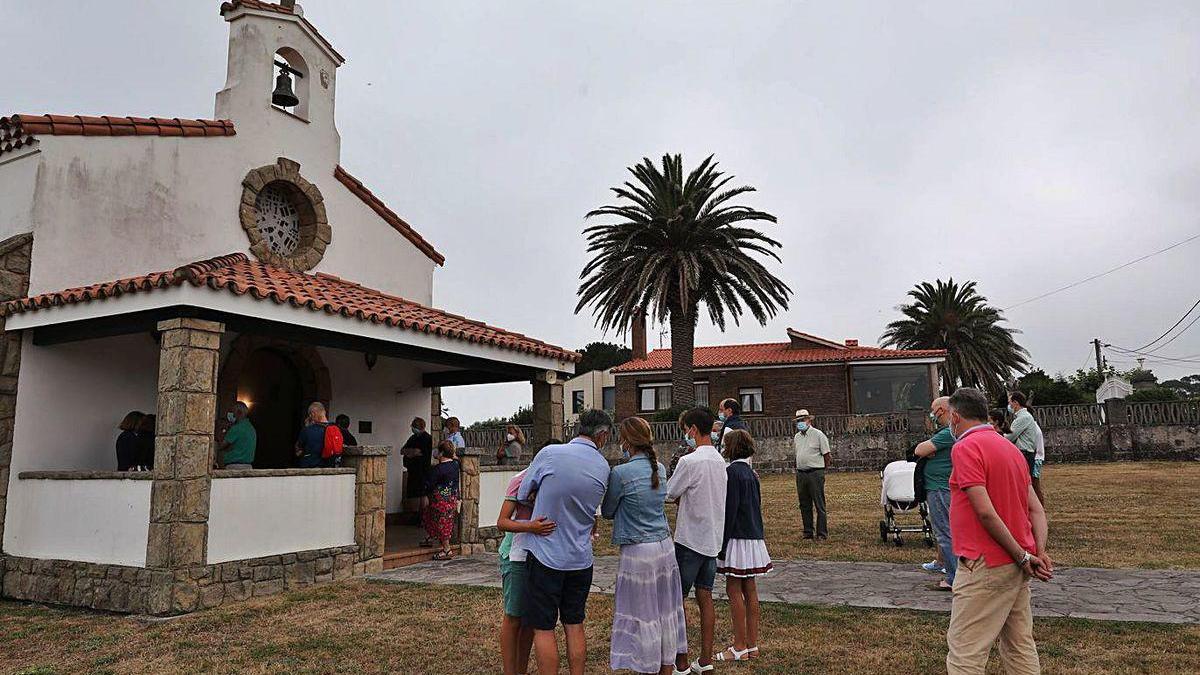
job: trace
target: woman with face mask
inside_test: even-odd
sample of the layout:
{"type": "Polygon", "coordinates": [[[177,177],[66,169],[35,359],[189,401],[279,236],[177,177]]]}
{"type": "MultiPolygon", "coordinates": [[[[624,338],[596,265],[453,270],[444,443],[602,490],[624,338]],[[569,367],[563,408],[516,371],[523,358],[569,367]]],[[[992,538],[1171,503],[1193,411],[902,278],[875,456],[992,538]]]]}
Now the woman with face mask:
{"type": "Polygon", "coordinates": [[[519,464],[526,441],[524,434],[518,426],[509,423],[505,430],[505,436],[497,450],[496,456],[498,464],[505,465],[519,464]]]}

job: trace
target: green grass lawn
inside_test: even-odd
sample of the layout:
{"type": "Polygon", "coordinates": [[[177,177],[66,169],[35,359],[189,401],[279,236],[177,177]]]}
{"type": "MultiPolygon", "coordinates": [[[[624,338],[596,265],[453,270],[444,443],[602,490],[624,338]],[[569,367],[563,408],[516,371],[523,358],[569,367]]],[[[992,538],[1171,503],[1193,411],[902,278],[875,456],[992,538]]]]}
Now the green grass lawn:
{"type": "MultiPolygon", "coordinates": [[[[1200,568],[1200,463],[1141,462],[1137,463],[1047,465],[1044,483],[1050,527],[1050,551],[1059,565],[1122,568],[1200,568]]],[[[873,473],[828,473],[826,485],[830,541],[817,543],[803,540],[793,475],[763,475],[762,480],[763,510],[768,549],[776,559],[811,559],[916,563],[933,559],[933,550],[925,547],[919,537],[910,536],[902,549],[879,541],[878,522],[881,518],[879,474],[873,473]]],[[[611,523],[602,522],[599,553],[616,555],[617,549],[610,545],[611,523]]]]}
{"type": "MultiPolygon", "coordinates": [[[[502,608],[499,590],[372,583],[356,580],[251,601],[149,626],[131,618],[78,610],[0,603],[0,673],[397,673],[437,675],[499,672],[494,630],[502,608]]],[[[762,658],[752,664],[728,665],[721,671],[750,673],[944,673],[946,615],[929,613],[763,604],[762,658]]],[[[1076,620],[1038,620],[1035,629],[1045,673],[1192,673],[1200,659],[1200,627],[1105,623],[1076,620]]],[[[612,597],[595,595],[589,600],[588,639],[588,673],[607,673],[612,597]]],[[[728,607],[718,602],[718,642],[728,643],[728,607]]],[[[695,604],[689,606],[689,624],[696,626],[695,604]]],[[[994,656],[991,672],[1000,672],[994,656]]]]}

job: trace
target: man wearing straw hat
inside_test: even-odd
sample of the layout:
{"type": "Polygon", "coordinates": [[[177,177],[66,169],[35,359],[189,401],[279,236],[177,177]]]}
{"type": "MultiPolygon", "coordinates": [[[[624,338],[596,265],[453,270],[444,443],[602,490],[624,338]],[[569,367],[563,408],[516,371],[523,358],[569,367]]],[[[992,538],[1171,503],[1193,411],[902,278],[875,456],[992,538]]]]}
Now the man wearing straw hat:
{"type": "Polygon", "coordinates": [[[802,409],[795,412],[795,421],[797,432],[794,437],[794,447],[796,459],[796,483],[805,539],[827,540],[827,520],[824,487],[825,476],[830,450],[829,440],[825,434],[811,425],[811,415],[807,409],[802,409]],[[816,511],[815,530],[813,514],[814,506],[816,511]]]}

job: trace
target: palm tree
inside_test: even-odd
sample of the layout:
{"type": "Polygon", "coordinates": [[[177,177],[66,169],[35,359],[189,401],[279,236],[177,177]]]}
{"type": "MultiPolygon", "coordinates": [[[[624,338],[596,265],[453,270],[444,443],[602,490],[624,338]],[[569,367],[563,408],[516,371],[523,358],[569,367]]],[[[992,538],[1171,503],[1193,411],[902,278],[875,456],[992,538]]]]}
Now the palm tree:
{"type": "Polygon", "coordinates": [[[1024,371],[1029,367],[1028,352],[1015,341],[1013,336],[1021,331],[999,325],[1005,321],[1001,311],[987,304],[987,299],[976,292],[976,282],[970,281],[959,285],[952,278],[947,282],[921,283],[907,293],[916,301],[897,307],[907,318],[890,322],[880,340],[882,346],[891,346],[907,349],[944,349],[949,352],[942,368],[943,393],[949,393],[959,386],[983,387],[992,392],[1001,392],[1013,371],[1024,371]]]}
{"type": "Polygon", "coordinates": [[[637,180],[611,189],[622,202],[590,211],[585,217],[612,216],[616,222],[584,228],[588,252],[595,255],[582,269],[577,313],[590,304],[595,308],[597,326],[622,332],[649,314],[660,323],[669,322],[671,332],[673,405],[693,405],[693,351],[695,330],[702,303],[711,321],[724,331],[727,315],[737,324],[745,311],[762,324],[786,307],[791,289],[767,270],[754,254],[780,261],[774,250],[782,245],[745,224],[757,221],[778,222],[774,215],[730,202],[735,198],[756,190],[752,186],[726,187],[733,178],[718,171],[711,155],[685,177],[680,154],[662,156],[661,170],[648,158],[628,169],[637,180]]]}

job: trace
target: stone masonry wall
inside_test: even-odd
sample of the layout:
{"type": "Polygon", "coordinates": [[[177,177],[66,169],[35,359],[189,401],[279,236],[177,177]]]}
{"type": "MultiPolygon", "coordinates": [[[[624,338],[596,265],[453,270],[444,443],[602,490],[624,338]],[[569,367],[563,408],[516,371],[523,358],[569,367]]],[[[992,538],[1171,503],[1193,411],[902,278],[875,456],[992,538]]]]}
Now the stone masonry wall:
{"type": "MultiPolygon", "coordinates": [[[[20,332],[4,332],[4,320],[0,317],[0,542],[3,541],[7,494],[9,481],[17,388],[23,336],[20,332]]],[[[0,243],[0,302],[24,297],[28,290],[33,234],[26,233],[13,236],[0,243]]],[[[0,550],[0,574],[3,574],[3,556],[0,550]]]]}
{"type": "Polygon", "coordinates": [[[357,446],[345,448],[342,465],[356,469],[355,506],[355,539],[358,550],[358,562],[366,573],[382,572],[386,529],[385,499],[387,471],[386,462],[390,447],[384,446],[357,446]]]}

